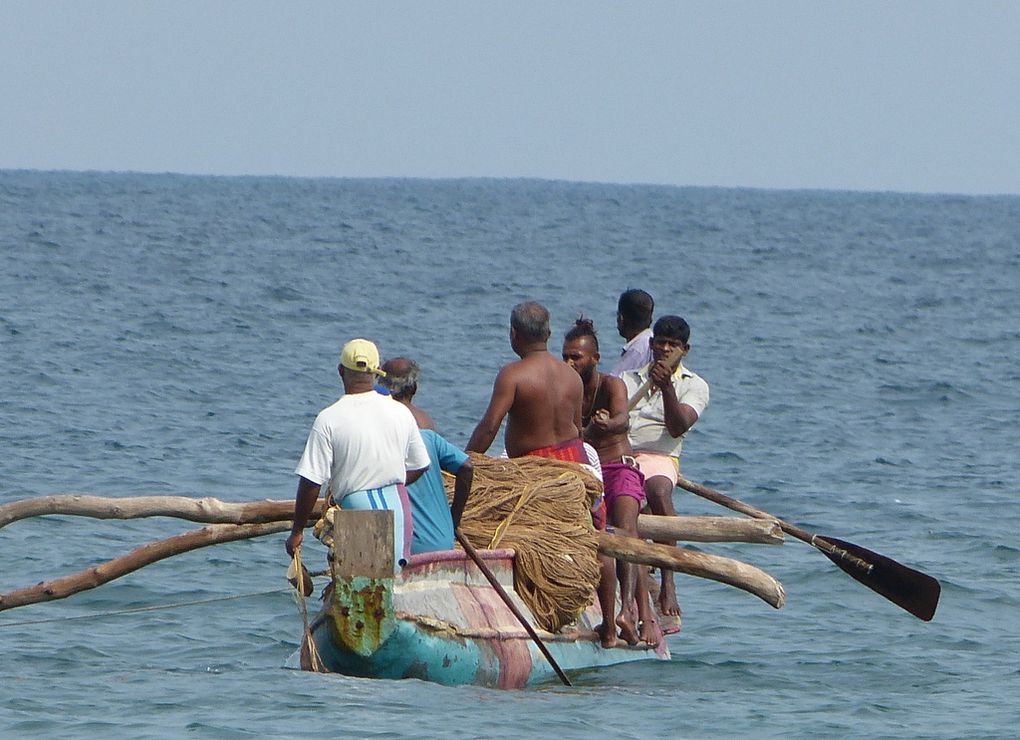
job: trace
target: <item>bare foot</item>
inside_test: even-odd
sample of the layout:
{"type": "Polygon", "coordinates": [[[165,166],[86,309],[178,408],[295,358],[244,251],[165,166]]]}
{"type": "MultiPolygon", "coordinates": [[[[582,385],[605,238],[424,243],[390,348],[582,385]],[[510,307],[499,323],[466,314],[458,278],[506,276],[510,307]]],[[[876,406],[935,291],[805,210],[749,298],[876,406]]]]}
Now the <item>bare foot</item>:
{"type": "Polygon", "coordinates": [[[626,608],[619,615],[616,620],[616,624],[619,629],[619,636],[629,645],[634,646],[639,642],[640,638],[636,629],[633,617],[626,608]]]}
{"type": "Polygon", "coordinates": [[[612,648],[617,646],[618,642],[615,625],[605,620],[595,628],[596,633],[600,636],[600,643],[603,648],[612,648]]]}
{"type": "Polygon", "coordinates": [[[640,638],[646,644],[652,646],[658,646],[661,642],[663,638],[663,634],[656,620],[652,619],[648,619],[640,621],[639,628],[640,638]]]}
{"type": "Polygon", "coordinates": [[[677,601],[675,586],[671,579],[667,579],[663,584],[658,597],[658,602],[660,615],[667,616],[677,617],[681,616],[681,611],[677,601]]]}

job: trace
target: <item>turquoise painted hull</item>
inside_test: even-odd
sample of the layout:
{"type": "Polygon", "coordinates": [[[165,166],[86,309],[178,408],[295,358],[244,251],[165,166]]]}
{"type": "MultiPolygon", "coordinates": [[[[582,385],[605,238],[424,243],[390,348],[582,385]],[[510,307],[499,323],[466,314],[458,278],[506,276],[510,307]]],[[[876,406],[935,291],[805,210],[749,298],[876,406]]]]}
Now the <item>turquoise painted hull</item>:
{"type": "MultiPolygon", "coordinates": [[[[417,556],[394,578],[355,578],[334,582],[324,593],[324,607],[311,624],[318,659],[327,670],[351,676],[391,679],[416,678],[448,685],[478,685],[499,688],[520,688],[557,680],[553,668],[491,586],[461,550],[417,556]]],[[[560,667],[567,672],[640,660],[669,660],[669,653],[664,641],[658,648],[621,646],[609,649],[602,648],[593,629],[602,618],[594,599],[592,604],[580,617],[576,624],[557,634],[538,632],[560,667]]],[[[532,623],[529,610],[512,592],[512,550],[481,551],[488,565],[532,623]]]]}

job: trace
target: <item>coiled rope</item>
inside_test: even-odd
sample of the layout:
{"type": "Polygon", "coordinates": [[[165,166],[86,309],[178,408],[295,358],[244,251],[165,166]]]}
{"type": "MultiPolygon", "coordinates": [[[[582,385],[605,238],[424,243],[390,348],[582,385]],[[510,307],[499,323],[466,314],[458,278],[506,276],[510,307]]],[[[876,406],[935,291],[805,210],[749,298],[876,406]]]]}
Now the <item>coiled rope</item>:
{"type": "MultiPolygon", "coordinates": [[[[591,506],[602,494],[602,483],[574,463],[535,457],[505,459],[470,453],[470,459],[474,469],[473,485],[459,527],[476,548],[508,547],[515,550],[514,588],[544,629],[554,633],[573,622],[591,602],[600,577],[596,536],[590,517],[591,506]]],[[[447,496],[452,500],[454,477],[444,474],[447,496]]]]}

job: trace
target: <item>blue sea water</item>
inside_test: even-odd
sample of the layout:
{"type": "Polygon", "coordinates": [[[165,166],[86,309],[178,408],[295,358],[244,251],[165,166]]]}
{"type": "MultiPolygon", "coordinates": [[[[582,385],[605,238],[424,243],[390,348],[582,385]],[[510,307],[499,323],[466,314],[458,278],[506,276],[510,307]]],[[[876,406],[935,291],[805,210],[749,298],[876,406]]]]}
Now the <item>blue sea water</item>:
{"type": "MultiPolygon", "coordinates": [[[[342,180],[6,171],[0,179],[0,504],[38,495],[79,492],[111,496],[179,494],[237,501],[294,496],[293,469],[314,414],[340,393],[335,369],[339,345],[358,334],[376,339],[385,355],[411,354],[425,369],[419,400],[451,440],[463,445],[483,410],[497,369],[512,358],[507,339],[508,310],[522,299],[540,300],[553,312],[553,348],[581,312],[597,322],[607,362],[616,354],[615,297],[630,286],[653,293],[659,314],[680,313],[693,325],[690,366],[711,383],[712,403],[685,443],[684,474],[812,531],[852,541],[938,577],[944,592],[934,621],[922,623],[844,575],[818,553],[793,539],[782,547],[719,545],[702,549],[743,559],[775,574],[787,586],[788,604],[777,612],[742,591],[678,575],[685,619],[668,664],[629,664],[575,676],[575,686],[512,692],[316,675],[283,668],[302,634],[299,610],[284,588],[283,535],[200,550],[158,563],[91,592],[0,614],[0,733],[6,736],[227,737],[271,736],[438,737],[1010,737],[1020,721],[1020,528],[1017,420],[1020,416],[1020,198],[676,188],[517,180],[342,180]]],[[[80,570],[195,525],[164,519],[110,521],[52,516],[16,522],[0,530],[0,591],[80,570]]],[[[709,502],[676,492],[681,513],[727,513],[709,502]]]]}

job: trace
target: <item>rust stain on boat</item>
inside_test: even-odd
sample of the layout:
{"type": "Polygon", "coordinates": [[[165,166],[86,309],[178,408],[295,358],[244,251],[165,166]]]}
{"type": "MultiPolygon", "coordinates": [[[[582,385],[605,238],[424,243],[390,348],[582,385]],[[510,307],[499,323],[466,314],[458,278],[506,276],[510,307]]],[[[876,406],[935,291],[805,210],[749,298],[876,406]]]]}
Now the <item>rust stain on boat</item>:
{"type": "Polygon", "coordinates": [[[353,652],[363,656],[368,656],[374,653],[392,633],[395,627],[392,606],[392,578],[374,578],[356,577],[336,581],[330,608],[331,626],[335,638],[353,652]]]}

